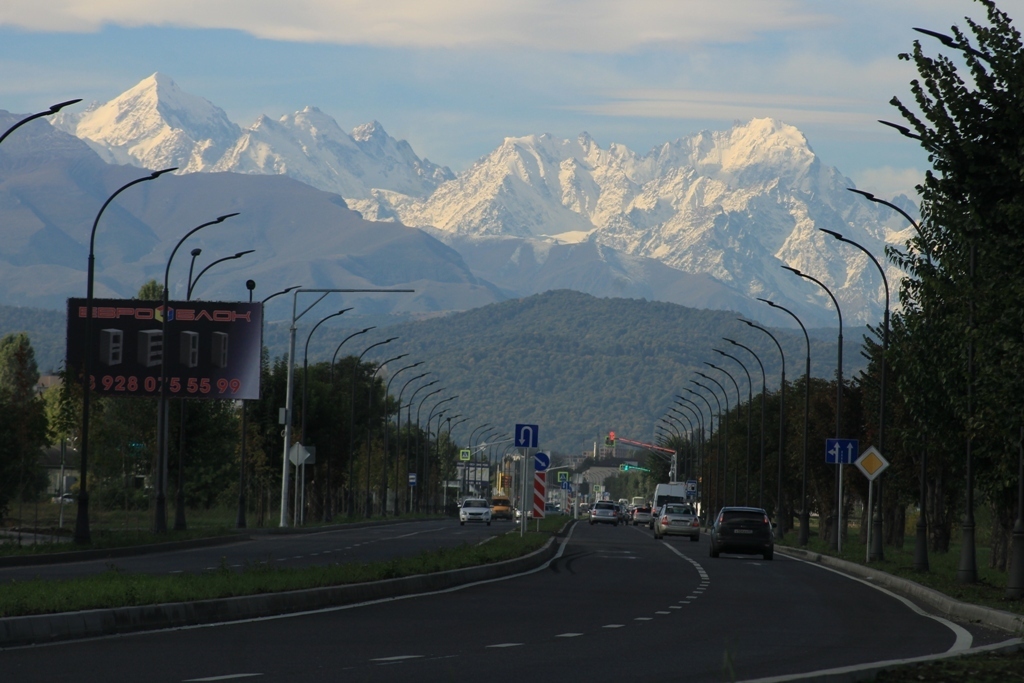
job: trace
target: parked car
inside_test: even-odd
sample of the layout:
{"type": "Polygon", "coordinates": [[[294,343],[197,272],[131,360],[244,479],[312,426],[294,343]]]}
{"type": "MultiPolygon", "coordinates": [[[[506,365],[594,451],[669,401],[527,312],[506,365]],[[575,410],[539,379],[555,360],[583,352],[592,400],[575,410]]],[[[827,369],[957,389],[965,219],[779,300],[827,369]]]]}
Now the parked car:
{"type": "Polygon", "coordinates": [[[589,521],[591,525],[598,523],[609,523],[617,526],[620,520],[618,515],[617,504],[607,501],[599,501],[591,507],[589,521]]]}
{"type": "Polygon", "coordinates": [[[763,509],[750,507],[723,507],[718,514],[711,529],[710,548],[709,553],[712,558],[718,558],[720,553],[759,554],[766,560],[772,560],[774,548],[774,526],[763,509]]]}
{"type": "Polygon", "coordinates": [[[633,525],[636,526],[640,524],[649,525],[652,520],[652,515],[651,508],[647,506],[639,506],[634,509],[633,514],[633,525]]]}
{"type": "Polygon", "coordinates": [[[467,498],[462,503],[459,510],[460,525],[465,525],[466,522],[484,522],[489,526],[491,523],[491,511],[490,506],[487,501],[483,499],[467,498]]]}
{"type": "Polygon", "coordinates": [[[659,539],[666,535],[679,535],[688,536],[693,543],[699,541],[700,533],[700,521],[695,511],[691,506],[673,503],[664,504],[660,513],[653,522],[654,538],[659,539]]]}

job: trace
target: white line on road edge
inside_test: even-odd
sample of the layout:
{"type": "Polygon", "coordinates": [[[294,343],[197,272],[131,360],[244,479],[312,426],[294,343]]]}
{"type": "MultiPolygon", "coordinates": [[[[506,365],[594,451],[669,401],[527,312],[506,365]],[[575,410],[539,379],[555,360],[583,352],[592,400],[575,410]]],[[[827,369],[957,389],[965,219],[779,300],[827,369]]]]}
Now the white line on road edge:
{"type": "Polygon", "coordinates": [[[973,643],[973,636],[964,628],[944,618],[928,613],[910,600],[876,584],[860,578],[817,563],[811,562],[787,555],[787,559],[798,561],[836,574],[845,578],[861,583],[885,594],[901,602],[917,614],[934,620],[944,625],[954,633],[955,637],[954,644],[946,651],[953,654],[969,650],[973,643]]]}
{"type": "Polygon", "coordinates": [[[914,658],[891,660],[810,672],[754,679],[747,679],[737,683],[784,683],[790,681],[809,680],[867,680],[860,677],[853,678],[842,675],[886,669],[897,666],[919,663],[924,663],[966,655],[983,653],[1019,647],[1023,641],[1019,637],[999,643],[955,652],[951,651],[937,656],[929,655],[914,658]]]}

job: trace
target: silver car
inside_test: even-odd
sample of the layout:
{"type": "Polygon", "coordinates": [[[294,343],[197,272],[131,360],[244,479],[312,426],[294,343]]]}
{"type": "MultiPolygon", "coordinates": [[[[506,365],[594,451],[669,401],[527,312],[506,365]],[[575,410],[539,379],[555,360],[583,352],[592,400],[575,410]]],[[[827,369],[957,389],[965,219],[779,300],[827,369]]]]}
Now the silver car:
{"type": "Polygon", "coordinates": [[[643,506],[634,507],[632,518],[634,527],[640,524],[647,526],[651,524],[652,520],[652,513],[650,507],[643,506]]]}
{"type": "Polygon", "coordinates": [[[589,522],[592,525],[596,523],[609,523],[615,526],[619,525],[619,513],[617,504],[607,501],[599,501],[591,507],[589,522]]]}
{"type": "Polygon", "coordinates": [[[658,515],[653,521],[654,538],[657,540],[666,535],[678,535],[689,536],[691,541],[698,542],[700,537],[700,520],[693,508],[688,505],[670,503],[663,506],[658,515]]]}

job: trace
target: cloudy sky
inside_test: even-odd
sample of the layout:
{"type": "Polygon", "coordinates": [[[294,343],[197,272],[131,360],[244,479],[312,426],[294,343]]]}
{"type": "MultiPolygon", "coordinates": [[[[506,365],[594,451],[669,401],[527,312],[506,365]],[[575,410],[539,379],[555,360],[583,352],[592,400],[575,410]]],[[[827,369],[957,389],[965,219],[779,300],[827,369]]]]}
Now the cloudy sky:
{"type": "MultiPolygon", "coordinates": [[[[500,144],[504,137],[546,132],[565,138],[587,131],[604,147],[615,141],[642,153],[659,144],[704,129],[725,129],[735,121],[770,115],[801,128],[821,158],[855,180],[858,186],[886,195],[910,191],[926,166],[926,158],[913,143],[877,123],[876,119],[900,120],[888,102],[894,94],[908,102],[912,67],[896,58],[919,37],[933,54],[941,46],[911,30],[916,26],[947,32],[952,24],[965,27],[963,16],[984,20],[984,7],[971,0],[288,0],[6,0],[0,6],[0,108],[19,113],[35,112],[63,99],[109,100],[157,70],[171,76],[182,89],[212,101],[243,127],[263,113],[275,118],[313,104],[334,117],[344,129],[378,119],[393,136],[409,140],[418,154],[459,171],[500,144]]],[[[1024,21],[1024,0],[999,0],[999,7],[1024,21]]]]}

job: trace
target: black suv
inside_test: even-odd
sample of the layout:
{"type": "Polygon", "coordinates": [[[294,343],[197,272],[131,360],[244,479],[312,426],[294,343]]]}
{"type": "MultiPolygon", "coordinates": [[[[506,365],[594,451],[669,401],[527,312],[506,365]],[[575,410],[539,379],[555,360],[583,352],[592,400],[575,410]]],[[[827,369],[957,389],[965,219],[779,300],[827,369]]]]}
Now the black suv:
{"type": "Polygon", "coordinates": [[[723,507],[718,514],[711,529],[710,556],[716,559],[720,553],[751,554],[761,554],[765,560],[773,560],[774,534],[773,526],[764,510],[760,508],[744,507],[723,507]]]}

